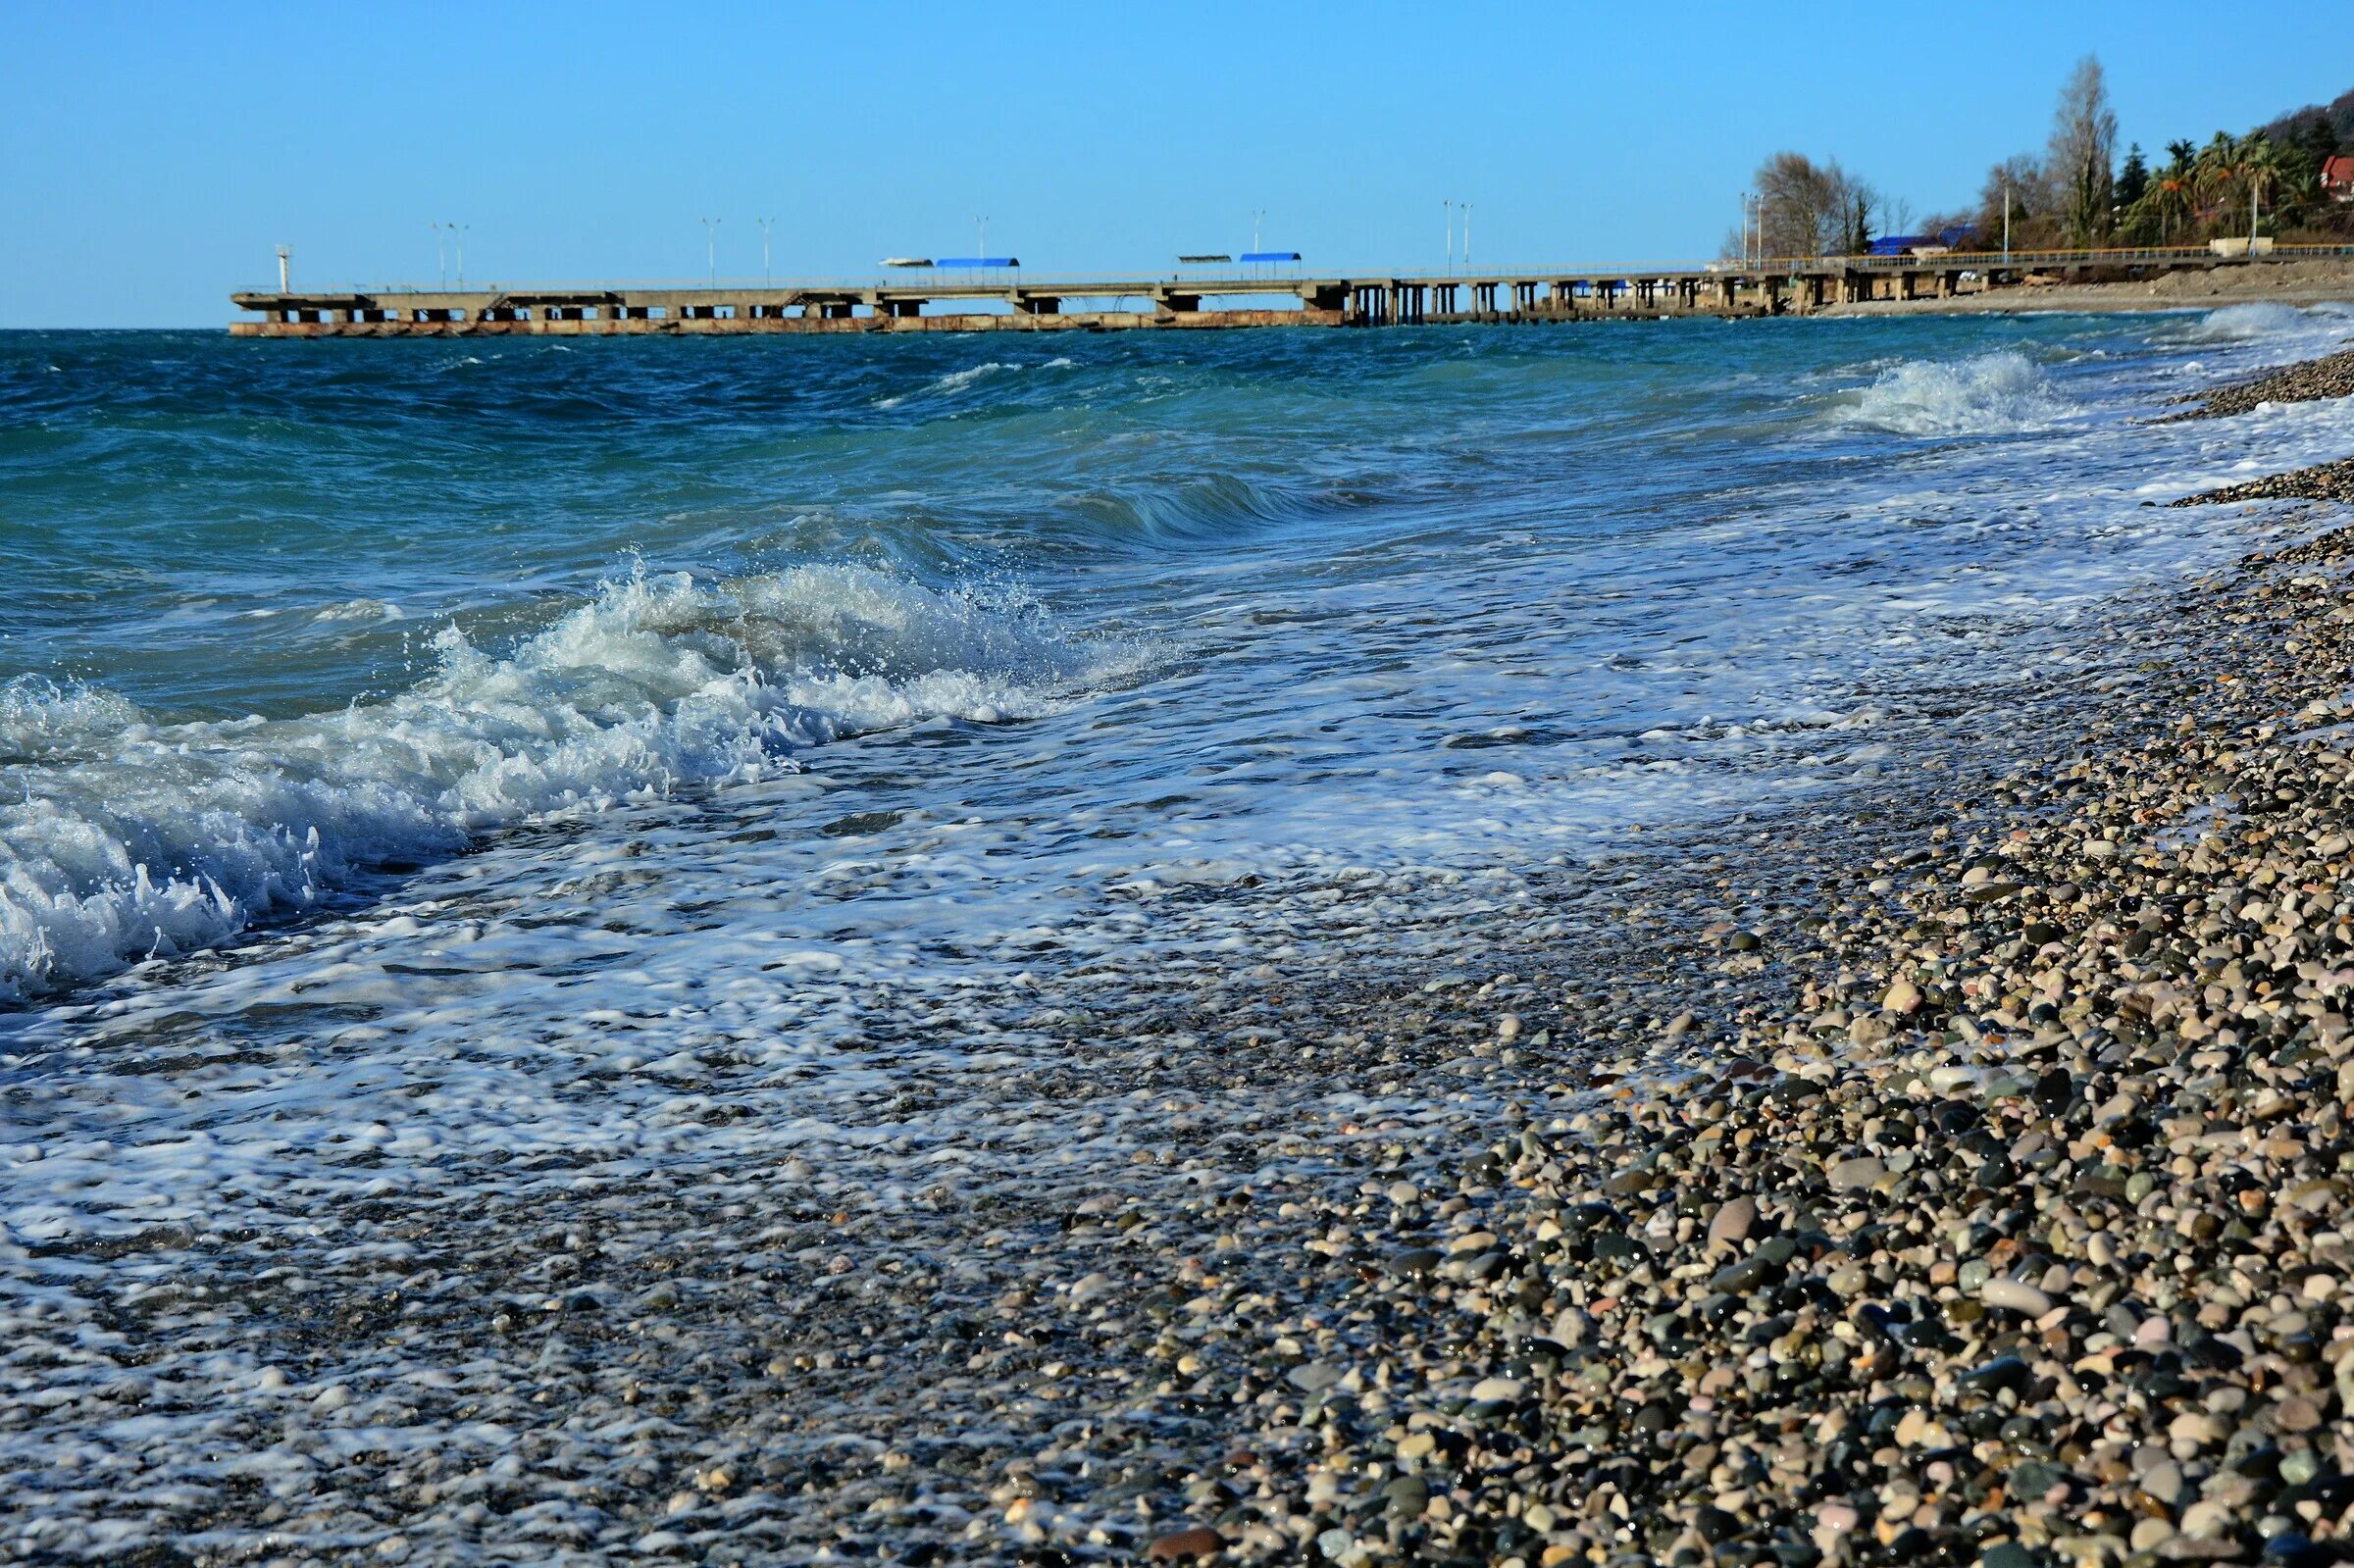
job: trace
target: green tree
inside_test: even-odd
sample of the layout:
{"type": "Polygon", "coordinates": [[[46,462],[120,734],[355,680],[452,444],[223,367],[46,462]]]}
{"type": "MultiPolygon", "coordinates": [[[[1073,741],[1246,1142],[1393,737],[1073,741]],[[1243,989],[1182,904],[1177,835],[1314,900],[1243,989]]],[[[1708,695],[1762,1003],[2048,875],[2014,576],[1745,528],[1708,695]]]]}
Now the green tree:
{"type": "Polygon", "coordinates": [[[2191,179],[2194,193],[2202,217],[2210,218],[2229,208],[2238,197],[2240,175],[2237,143],[2228,133],[2219,130],[2191,161],[2191,179]]]}
{"type": "Polygon", "coordinates": [[[2150,177],[2148,167],[2137,142],[2130,145],[2116,183],[2115,197],[2120,208],[2129,208],[2141,201],[2147,191],[2150,177]]]}
{"type": "Polygon", "coordinates": [[[2185,160],[2154,177],[2143,202],[2157,222],[2160,244],[2188,237],[2194,227],[2197,208],[2197,191],[2189,162],[2185,160]]]}
{"type": "Polygon", "coordinates": [[[2280,148],[2260,131],[2239,139],[2235,147],[2243,193],[2249,204],[2249,230],[2252,235],[2257,231],[2257,214],[2267,200],[2275,196],[2280,188],[2284,166],[2280,148]]]}

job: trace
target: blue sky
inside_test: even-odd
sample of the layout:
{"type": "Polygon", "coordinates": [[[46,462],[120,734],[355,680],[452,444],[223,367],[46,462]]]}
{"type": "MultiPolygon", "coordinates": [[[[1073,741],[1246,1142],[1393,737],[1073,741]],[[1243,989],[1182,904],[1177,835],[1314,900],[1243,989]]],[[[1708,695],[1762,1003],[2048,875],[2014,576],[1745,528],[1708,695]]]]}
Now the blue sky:
{"type": "Polygon", "coordinates": [[[1506,265],[1713,256],[1757,161],[1780,146],[1836,158],[1925,211],[1967,202],[1992,161],[2043,143],[2057,86],[2078,55],[2099,52],[2128,139],[2203,138],[2354,87],[2343,0],[2245,8],[2220,4],[1871,6],[1818,15],[1804,37],[1758,5],[1356,6],[793,5],[41,5],[14,0],[0,56],[0,326],[198,326],[229,320],[228,290],[271,278],[275,244],[292,244],[298,284],[433,279],[435,220],[466,224],[470,280],[689,278],[704,272],[704,216],[719,216],[719,272],[759,275],[758,216],[773,216],[776,276],[866,275],[882,254],[969,254],[976,214],[990,214],[990,246],[1040,272],[1158,272],[1180,251],[1241,249],[1263,207],[1265,239],[1331,271],[1436,267],[1445,248],[1443,199],[1474,202],[1474,261],[1506,265]]]}

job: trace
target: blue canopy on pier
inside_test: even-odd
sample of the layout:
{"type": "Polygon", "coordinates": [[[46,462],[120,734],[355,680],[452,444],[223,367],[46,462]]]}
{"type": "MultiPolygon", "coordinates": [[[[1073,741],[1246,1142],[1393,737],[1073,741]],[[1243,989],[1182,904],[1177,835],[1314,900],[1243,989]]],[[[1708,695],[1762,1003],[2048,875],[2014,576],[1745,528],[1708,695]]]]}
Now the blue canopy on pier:
{"type": "Polygon", "coordinates": [[[1019,258],[1006,257],[1002,258],[941,258],[932,265],[941,269],[1012,269],[1021,266],[1019,258]]]}
{"type": "Polygon", "coordinates": [[[1296,252],[1253,252],[1244,254],[1239,258],[1243,264],[1263,263],[1296,263],[1302,260],[1301,254],[1296,252]]]}

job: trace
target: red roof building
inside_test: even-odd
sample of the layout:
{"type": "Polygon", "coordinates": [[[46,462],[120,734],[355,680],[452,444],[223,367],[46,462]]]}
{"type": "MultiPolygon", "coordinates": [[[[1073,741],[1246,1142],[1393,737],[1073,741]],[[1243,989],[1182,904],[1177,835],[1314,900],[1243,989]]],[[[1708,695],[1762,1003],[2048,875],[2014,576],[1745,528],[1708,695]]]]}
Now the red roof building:
{"type": "Polygon", "coordinates": [[[2324,195],[2337,202],[2354,202],[2354,155],[2339,155],[2325,159],[2320,175],[2320,184],[2324,195]]]}

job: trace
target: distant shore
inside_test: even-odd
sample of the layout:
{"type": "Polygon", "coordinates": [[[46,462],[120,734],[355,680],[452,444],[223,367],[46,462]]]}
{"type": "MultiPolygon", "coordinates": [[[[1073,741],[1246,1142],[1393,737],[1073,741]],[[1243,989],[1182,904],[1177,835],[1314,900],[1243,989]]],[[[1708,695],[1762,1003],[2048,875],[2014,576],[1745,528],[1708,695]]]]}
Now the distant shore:
{"type": "Polygon", "coordinates": [[[2177,272],[2148,279],[2093,283],[2027,283],[1949,298],[1919,298],[1908,301],[1886,300],[1825,306],[1813,314],[1839,317],[2052,311],[2135,311],[2207,308],[2240,303],[2269,302],[2290,305],[2354,302],[2354,264],[2325,261],[2297,261],[2266,267],[2220,267],[2211,272],[2177,272]]]}

